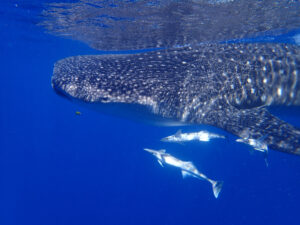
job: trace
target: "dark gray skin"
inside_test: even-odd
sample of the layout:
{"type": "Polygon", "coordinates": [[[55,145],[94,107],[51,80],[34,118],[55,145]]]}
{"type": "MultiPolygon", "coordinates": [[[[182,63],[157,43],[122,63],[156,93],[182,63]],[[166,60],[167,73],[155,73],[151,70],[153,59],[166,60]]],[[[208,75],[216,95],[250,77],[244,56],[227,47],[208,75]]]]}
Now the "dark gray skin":
{"type": "Polygon", "coordinates": [[[53,87],[58,93],[80,101],[96,104],[121,103],[147,106],[152,113],[163,118],[190,124],[206,124],[218,127],[238,136],[244,138],[245,134],[250,138],[256,139],[263,138],[270,148],[289,153],[300,154],[300,130],[270,114],[265,107],[271,105],[300,105],[300,47],[284,44],[206,44],[195,47],[175,48],[166,50],[130,55],[77,56],[60,60],[55,65],[52,80],[53,87]]]}

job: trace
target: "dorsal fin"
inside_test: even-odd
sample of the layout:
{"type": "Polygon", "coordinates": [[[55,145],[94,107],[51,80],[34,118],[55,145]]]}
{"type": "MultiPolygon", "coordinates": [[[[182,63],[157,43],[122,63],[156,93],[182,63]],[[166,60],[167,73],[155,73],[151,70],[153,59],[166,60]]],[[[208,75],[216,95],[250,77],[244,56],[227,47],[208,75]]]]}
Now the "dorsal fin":
{"type": "Polygon", "coordinates": [[[249,128],[247,128],[243,130],[239,136],[244,139],[248,139],[249,137],[249,128]]]}
{"type": "Polygon", "coordinates": [[[180,128],[175,134],[176,137],[178,137],[182,134],[182,130],[180,128]]]}
{"type": "Polygon", "coordinates": [[[158,150],[158,152],[162,153],[166,153],[166,150],[164,149],[160,149],[162,150],[158,150]]]}

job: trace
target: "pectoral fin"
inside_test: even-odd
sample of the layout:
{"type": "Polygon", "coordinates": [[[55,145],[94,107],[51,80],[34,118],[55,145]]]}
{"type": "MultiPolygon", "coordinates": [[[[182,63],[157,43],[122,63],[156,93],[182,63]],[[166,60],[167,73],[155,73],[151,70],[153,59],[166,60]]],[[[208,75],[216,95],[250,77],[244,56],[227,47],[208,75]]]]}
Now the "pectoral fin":
{"type": "Polygon", "coordinates": [[[250,138],[256,139],[263,139],[266,144],[272,149],[277,150],[288,153],[300,155],[300,130],[285,122],[274,116],[265,108],[238,109],[230,105],[226,110],[218,111],[214,111],[210,114],[208,119],[215,123],[209,123],[212,125],[217,126],[228,131],[229,132],[238,136],[244,138],[246,132],[250,138]]]}
{"type": "Polygon", "coordinates": [[[183,170],[181,170],[182,176],[184,178],[188,177],[189,176],[193,176],[191,174],[183,170]]]}
{"type": "Polygon", "coordinates": [[[163,168],[164,166],[161,161],[162,160],[158,160],[158,162],[163,168]]]}

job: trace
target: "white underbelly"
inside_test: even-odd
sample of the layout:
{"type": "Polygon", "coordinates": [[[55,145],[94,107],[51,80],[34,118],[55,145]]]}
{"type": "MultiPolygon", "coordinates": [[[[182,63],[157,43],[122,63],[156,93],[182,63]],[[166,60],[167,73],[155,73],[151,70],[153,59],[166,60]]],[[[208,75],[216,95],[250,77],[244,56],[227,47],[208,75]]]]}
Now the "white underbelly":
{"type": "Polygon", "coordinates": [[[182,167],[183,163],[183,161],[182,161],[170,156],[166,156],[168,157],[164,157],[165,163],[176,167],[182,167]]]}

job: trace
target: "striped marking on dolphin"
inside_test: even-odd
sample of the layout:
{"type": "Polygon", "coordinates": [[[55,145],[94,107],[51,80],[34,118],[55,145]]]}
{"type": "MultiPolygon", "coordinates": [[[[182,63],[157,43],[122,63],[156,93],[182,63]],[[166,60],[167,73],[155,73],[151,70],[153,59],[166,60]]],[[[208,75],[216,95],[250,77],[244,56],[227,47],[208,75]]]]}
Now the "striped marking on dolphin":
{"type": "Polygon", "coordinates": [[[164,50],[128,55],[92,55],[69,57],[55,63],[52,84],[56,92],[74,99],[94,105],[103,104],[138,105],[147,107],[151,113],[165,120],[169,119],[187,124],[206,124],[218,127],[240,137],[247,131],[250,138],[255,139],[265,137],[264,142],[272,149],[295,154],[300,154],[300,130],[269,113],[267,106],[274,105],[300,105],[300,83],[299,79],[300,63],[300,47],[295,45],[281,44],[274,44],[251,43],[247,44],[205,44],[194,47],[175,48],[164,50]]]}

